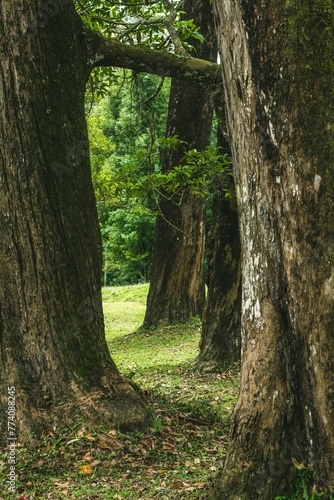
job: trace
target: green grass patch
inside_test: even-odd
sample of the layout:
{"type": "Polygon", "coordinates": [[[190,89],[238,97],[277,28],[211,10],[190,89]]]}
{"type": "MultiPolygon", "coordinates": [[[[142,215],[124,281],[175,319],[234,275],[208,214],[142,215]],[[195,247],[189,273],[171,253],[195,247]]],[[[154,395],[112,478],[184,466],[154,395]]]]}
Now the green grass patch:
{"type": "Polygon", "coordinates": [[[111,340],[115,337],[124,335],[137,330],[143,322],[146,306],[146,299],[148,291],[148,284],[140,284],[142,285],[110,287],[106,287],[102,289],[102,294],[105,319],[105,324],[107,340],[111,340]]]}
{"type": "Polygon", "coordinates": [[[106,287],[102,288],[102,293],[103,301],[108,304],[110,303],[119,302],[127,303],[128,302],[133,302],[137,304],[141,304],[145,306],[149,287],[148,283],[143,284],[127,286],[106,287]]]}
{"type": "MultiPolygon", "coordinates": [[[[140,387],[154,414],[152,426],[144,432],[122,433],[116,429],[100,428],[89,432],[82,421],[72,428],[59,431],[45,438],[36,449],[17,448],[17,494],[8,493],[4,487],[0,495],[0,499],[15,498],[23,500],[72,499],[93,500],[116,499],[157,499],[161,500],[207,498],[212,480],[221,465],[226,449],[230,414],[237,397],[238,387],[238,370],[232,370],[218,374],[200,374],[194,370],[194,361],[197,355],[200,335],[200,322],[196,320],[187,325],[175,325],[154,330],[143,330],[141,326],[144,316],[148,285],[138,285],[129,287],[112,287],[103,289],[103,296],[107,342],[113,357],[121,371],[136,382],[140,387]]],[[[4,485],[8,474],[7,451],[0,455],[0,480],[4,485]]]]}

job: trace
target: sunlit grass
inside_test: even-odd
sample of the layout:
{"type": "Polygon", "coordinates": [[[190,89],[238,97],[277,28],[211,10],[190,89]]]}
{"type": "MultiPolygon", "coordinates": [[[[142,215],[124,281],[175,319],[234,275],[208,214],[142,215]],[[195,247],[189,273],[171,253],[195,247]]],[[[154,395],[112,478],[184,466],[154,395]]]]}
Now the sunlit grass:
{"type": "Polygon", "coordinates": [[[161,370],[166,366],[171,370],[183,363],[194,360],[197,354],[200,337],[200,320],[195,320],[188,324],[179,324],[154,330],[145,330],[141,328],[145,313],[145,307],[148,285],[144,284],[131,287],[111,287],[103,289],[103,296],[106,332],[106,337],[112,356],[120,370],[124,372],[134,372],[144,376],[147,371],[161,370]]]}
{"type": "MultiPolygon", "coordinates": [[[[121,371],[138,385],[152,413],[152,424],[150,428],[129,433],[107,428],[101,430],[117,438],[121,448],[114,451],[105,448],[99,444],[100,429],[90,429],[88,435],[83,421],[71,428],[59,430],[45,437],[36,449],[18,449],[17,473],[17,498],[25,500],[44,500],[73,499],[92,500],[129,499],[134,500],[155,498],[161,500],[206,499],[211,482],[220,466],[226,451],[230,415],[238,393],[238,374],[236,370],[215,374],[200,374],[194,370],[194,361],[199,352],[200,320],[147,331],[142,329],[148,284],[129,287],[112,287],[103,289],[103,298],[107,341],[114,360],[121,371]],[[80,466],[91,466],[91,474],[79,474],[80,466]]],[[[0,452],[0,483],[6,481],[7,465],[7,451],[0,452]]],[[[0,500],[14,498],[12,494],[5,490],[0,492],[0,500]]]]}
{"type": "Polygon", "coordinates": [[[146,298],[148,291],[148,284],[141,285],[112,287],[106,287],[102,289],[103,304],[105,319],[106,339],[109,341],[114,338],[137,330],[141,325],[144,318],[146,306],[146,298]]]}

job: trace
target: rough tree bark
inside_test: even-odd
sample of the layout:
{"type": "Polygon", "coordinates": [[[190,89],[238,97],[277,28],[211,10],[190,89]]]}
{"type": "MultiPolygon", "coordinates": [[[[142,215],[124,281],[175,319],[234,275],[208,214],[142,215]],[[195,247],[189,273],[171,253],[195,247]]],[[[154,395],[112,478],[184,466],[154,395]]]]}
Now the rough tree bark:
{"type": "MultiPolygon", "coordinates": [[[[161,213],[157,218],[155,242],[146,312],[144,326],[155,326],[160,323],[170,324],[174,321],[186,322],[197,316],[202,316],[205,299],[204,278],[204,233],[205,199],[190,192],[184,192],[182,198],[161,199],[159,205],[161,213]]],[[[188,82],[172,79],[170,94],[166,136],[171,137],[176,135],[183,141],[187,142],[187,149],[196,149],[201,152],[210,144],[212,119],[212,101],[210,93],[206,92],[198,85],[189,86],[188,82]]],[[[215,60],[217,53],[217,47],[215,43],[212,7],[209,1],[187,0],[184,5],[187,18],[193,18],[196,24],[201,27],[201,33],[205,39],[205,44],[196,43],[196,54],[207,60],[215,60]]],[[[161,170],[165,173],[182,162],[183,145],[176,150],[164,155],[161,170]]]]}
{"type": "Polygon", "coordinates": [[[17,434],[21,442],[30,442],[43,431],[65,423],[70,425],[83,415],[88,423],[106,423],[126,427],[145,424],[147,417],[146,406],[129,384],[121,377],[111,358],[105,341],[100,286],[101,260],[101,243],[94,195],[90,176],[88,143],[84,112],[84,88],[89,71],[96,65],[124,64],[137,65],[137,69],[214,82],[217,77],[217,65],[171,55],[162,55],[148,49],[143,51],[119,45],[87,30],[78,17],[70,0],[37,1],[19,0],[14,6],[7,0],[2,0],[0,7],[0,217],[0,340],[1,362],[0,367],[1,439],[6,441],[7,409],[7,387],[16,386],[17,434]],[[124,57],[120,63],[118,49],[124,57]]]}
{"type": "MultiPolygon", "coordinates": [[[[145,423],[147,416],[145,405],[130,386],[119,374],[109,354],[104,335],[102,306],[100,290],[101,246],[94,194],[90,178],[89,151],[84,112],[84,93],[87,74],[85,50],[81,40],[82,26],[71,4],[62,1],[49,16],[44,16],[43,2],[20,1],[13,10],[12,2],[2,1],[0,12],[0,79],[1,119],[0,190],[1,237],[0,246],[0,281],[1,415],[2,424],[6,415],[5,406],[8,386],[15,386],[19,441],[30,440],[46,428],[76,422],[82,415],[88,420],[126,426],[145,423]]],[[[6,440],[6,431],[0,434],[6,440]]]]}
{"type": "MultiPolygon", "coordinates": [[[[211,372],[225,369],[240,360],[241,299],[241,257],[240,240],[234,181],[229,175],[217,176],[215,183],[213,197],[211,225],[208,234],[206,247],[207,251],[208,268],[206,281],[208,290],[203,316],[199,356],[196,363],[197,368],[202,371],[211,372]],[[226,190],[229,191],[230,196],[226,198],[226,190]]],[[[225,118],[219,127],[218,145],[230,154],[230,147],[224,136],[222,125],[226,125],[225,118]]],[[[225,117],[225,113],[220,114],[225,117]]]]}
{"type": "Polygon", "coordinates": [[[334,360],[333,337],[334,313],[334,188],[333,175],[334,153],[334,115],[332,107],[334,95],[334,7],[330,0],[277,1],[247,0],[217,0],[216,9],[227,107],[234,157],[242,246],[243,291],[242,304],[242,362],[241,391],[232,422],[230,445],[223,469],[216,479],[215,498],[272,500],[276,495],[288,494],[302,468],[309,468],[310,486],[329,494],[334,492],[334,381],[333,376],[334,360]]]}

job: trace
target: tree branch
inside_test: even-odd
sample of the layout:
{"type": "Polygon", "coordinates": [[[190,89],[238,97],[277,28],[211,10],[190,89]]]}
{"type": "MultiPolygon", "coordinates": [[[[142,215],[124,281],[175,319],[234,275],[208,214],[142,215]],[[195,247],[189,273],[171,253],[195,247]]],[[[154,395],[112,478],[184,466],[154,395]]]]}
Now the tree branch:
{"type": "Polygon", "coordinates": [[[135,46],[124,44],[112,38],[107,38],[92,30],[85,28],[85,34],[87,53],[87,62],[90,72],[94,67],[111,66],[130,69],[139,72],[144,72],[169,77],[192,81],[215,89],[222,84],[222,78],[220,65],[200,59],[178,55],[167,52],[154,50],[147,47],[139,46],[135,46]]]}

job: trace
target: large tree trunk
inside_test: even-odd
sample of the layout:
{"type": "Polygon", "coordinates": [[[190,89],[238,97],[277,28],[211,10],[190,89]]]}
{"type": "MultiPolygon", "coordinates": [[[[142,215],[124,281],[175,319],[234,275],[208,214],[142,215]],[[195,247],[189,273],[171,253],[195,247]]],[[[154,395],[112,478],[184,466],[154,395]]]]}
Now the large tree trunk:
{"type": "MultiPolygon", "coordinates": [[[[177,321],[186,322],[196,316],[202,316],[205,298],[204,287],[204,231],[205,199],[186,191],[181,198],[161,199],[160,204],[161,215],[157,216],[156,236],[144,326],[148,326],[177,321]]],[[[187,148],[202,151],[211,143],[212,105],[210,95],[197,85],[190,86],[187,82],[172,79],[167,124],[167,137],[178,135],[180,140],[188,142],[187,148]]],[[[188,18],[193,18],[207,41],[202,45],[196,43],[196,55],[208,60],[215,59],[217,50],[213,35],[214,31],[212,8],[209,1],[187,0],[184,6],[188,18]]],[[[182,162],[183,146],[180,146],[177,150],[164,155],[162,169],[165,173],[182,162]]]]}
{"type": "MultiPolygon", "coordinates": [[[[207,279],[207,285],[208,291],[203,316],[199,356],[196,365],[202,371],[210,372],[222,370],[240,360],[241,299],[241,254],[239,229],[234,180],[226,173],[224,176],[217,176],[214,187],[211,224],[208,234],[206,247],[208,264],[207,279]],[[226,198],[226,192],[230,194],[226,198]]],[[[226,124],[223,100],[219,98],[221,110],[217,112],[220,124],[218,136],[218,145],[222,147],[224,151],[231,154],[229,145],[224,134],[226,124]]]]}
{"type": "Polygon", "coordinates": [[[0,164],[0,290],[1,410],[2,438],[6,439],[6,421],[7,386],[15,386],[17,436],[21,442],[31,440],[47,428],[75,422],[83,416],[88,423],[108,422],[114,426],[130,426],[144,423],[147,417],[145,406],[127,382],[121,378],[109,354],[105,339],[100,288],[101,260],[101,245],[95,201],[90,175],[88,142],[84,114],[84,94],[86,77],[85,52],[81,36],[83,28],[71,2],[65,1],[44,5],[43,1],[17,1],[14,9],[11,1],[2,0],[0,11],[0,141],[1,145],[0,164]]]}
{"type": "Polygon", "coordinates": [[[313,471],[310,483],[317,489],[333,493],[334,447],[334,349],[333,345],[334,305],[334,191],[333,175],[334,155],[334,117],[332,106],[334,95],[334,9],[332,1],[305,0],[298,2],[268,0],[264,8],[262,0],[218,0],[216,4],[229,124],[233,143],[242,248],[243,289],[242,308],[242,362],[241,391],[232,422],[230,446],[224,466],[216,481],[215,499],[272,499],[277,495],[287,494],[301,468],[308,467],[313,471]]]}

